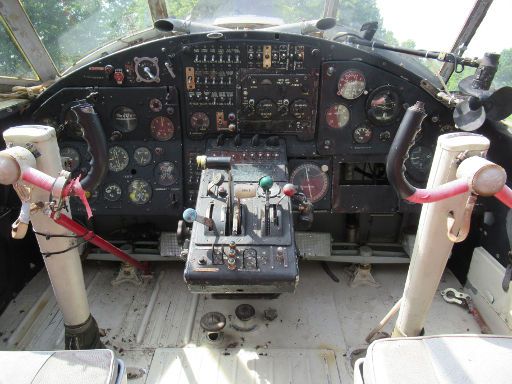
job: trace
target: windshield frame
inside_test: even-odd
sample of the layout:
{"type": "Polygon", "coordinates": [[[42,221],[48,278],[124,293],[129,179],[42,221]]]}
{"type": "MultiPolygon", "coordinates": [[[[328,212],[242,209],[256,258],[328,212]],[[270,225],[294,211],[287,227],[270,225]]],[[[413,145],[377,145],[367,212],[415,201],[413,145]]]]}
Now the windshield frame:
{"type": "MultiPolygon", "coordinates": [[[[3,18],[15,42],[31,67],[39,78],[35,80],[0,76],[0,84],[25,85],[38,84],[42,82],[55,80],[71,72],[75,69],[105,54],[110,54],[134,45],[140,43],[171,35],[173,33],[164,33],[153,28],[146,29],[113,41],[91,52],[60,73],[34,28],[20,1],[16,0],[4,3],[6,4],[0,9],[0,14],[3,18]]],[[[492,4],[493,0],[476,0],[473,8],[452,47],[452,53],[462,54],[486,15],[487,11],[492,4]]],[[[165,0],[147,0],[153,22],[160,19],[169,17],[165,0]]],[[[323,16],[336,18],[341,0],[324,0],[323,16]]],[[[454,70],[453,65],[445,63],[441,69],[442,78],[447,82],[454,70]]]]}

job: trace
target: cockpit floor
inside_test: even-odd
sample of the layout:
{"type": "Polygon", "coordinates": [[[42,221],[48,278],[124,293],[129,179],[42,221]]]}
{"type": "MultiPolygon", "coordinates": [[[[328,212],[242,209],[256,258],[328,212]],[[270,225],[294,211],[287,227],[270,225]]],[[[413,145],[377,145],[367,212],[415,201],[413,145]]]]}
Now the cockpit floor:
{"type": "MultiPolygon", "coordinates": [[[[249,362],[255,358],[271,360],[271,368],[274,374],[282,362],[303,358],[315,373],[318,367],[318,378],[332,374],[332,365],[339,376],[333,382],[352,383],[351,362],[357,355],[359,349],[366,348],[365,337],[401,296],[407,272],[407,265],[374,265],[372,274],[381,287],[362,286],[351,289],[345,264],[330,264],[331,270],[340,279],[339,284],[329,277],[318,262],[304,262],[300,264],[300,281],[295,294],[284,294],[274,300],[214,299],[210,296],[200,295],[195,300],[183,281],[183,264],[175,262],[154,264],[155,277],[138,286],[128,282],[117,286],[111,284],[118,272],[118,263],[85,262],[84,272],[91,310],[106,335],[102,339],[106,346],[116,351],[129,367],[143,368],[147,373],[130,383],[156,383],[164,379],[167,366],[177,368],[172,363],[187,355],[186,363],[194,367],[201,367],[205,360],[205,351],[210,350],[219,372],[245,356],[252,356],[244,366],[256,383],[269,381],[268,364],[249,362]],[[209,340],[199,323],[202,316],[209,311],[222,312],[228,320],[226,326],[216,340],[209,340]],[[256,320],[251,324],[241,323],[235,316],[235,308],[242,303],[252,304],[256,311],[256,320]],[[265,320],[263,314],[266,309],[275,309],[278,317],[273,320],[265,320]]],[[[54,299],[46,272],[42,270],[19,294],[0,317],[0,350],[45,350],[64,349],[62,318],[54,299]]],[[[441,295],[436,294],[425,328],[427,334],[465,333],[480,333],[477,323],[463,308],[444,302],[441,295]]],[[[449,287],[460,289],[460,284],[448,270],[444,275],[439,290],[449,287]]],[[[392,320],[383,330],[389,333],[393,324],[392,320]]],[[[182,382],[202,383],[198,376],[189,381],[182,382]]],[[[294,369],[295,364],[290,364],[282,369],[294,369]]],[[[226,380],[217,382],[235,382],[226,375],[226,380]]],[[[189,372],[180,364],[182,372],[189,372]]],[[[272,383],[283,382],[276,378],[272,383]]]]}

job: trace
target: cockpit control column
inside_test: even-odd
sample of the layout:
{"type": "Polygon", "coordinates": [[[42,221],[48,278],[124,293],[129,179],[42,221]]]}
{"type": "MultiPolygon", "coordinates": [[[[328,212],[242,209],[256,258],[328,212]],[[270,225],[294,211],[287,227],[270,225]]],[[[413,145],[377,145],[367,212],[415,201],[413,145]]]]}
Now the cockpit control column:
{"type": "Polygon", "coordinates": [[[183,214],[184,220],[193,224],[184,277],[191,291],[199,293],[271,293],[294,292],[298,279],[298,271],[296,251],[294,243],[292,210],[290,197],[282,191],[288,180],[284,141],[271,149],[278,154],[268,159],[242,160],[246,145],[242,142],[223,144],[221,152],[214,140],[208,145],[207,156],[198,156],[198,165],[202,170],[197,201],[195,209],[189,208],[183,214]]]}

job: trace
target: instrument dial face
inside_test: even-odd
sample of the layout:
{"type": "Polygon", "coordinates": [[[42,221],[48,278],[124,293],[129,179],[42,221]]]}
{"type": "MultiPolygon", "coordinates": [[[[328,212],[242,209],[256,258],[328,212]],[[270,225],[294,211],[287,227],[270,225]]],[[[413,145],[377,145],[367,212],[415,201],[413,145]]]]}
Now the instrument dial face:
{"type": "Polygon", "coordinates": [[[150,126],[151,136],[155,139],[159,141],[166,141],[171,139],[174,135],[175,131],[175,127],[170,118],[163,116],[157,116],[151,121],[150,126]]]}
{"type": "Polygon", "coordinates": [[[65,130],[67,134],[70,138],[77,139],[83,138],[83,134],[82,127],[76,120],[77,120],[76,116],[74,112],[70,110],[69,110],[65,113],[64,118],[64,124],[65,130]]]}
{"type": "Polygon", "coordinates": [[[298,186],[311,202],[314,203],[324,198],[328,190],[329,180],[327,175],[318,165],[310,163],[303,163],[293,170],[290,177],[290,182],[295,185],[298,186]]]}
{"type": "Polygon", "coordinates": [[[176,181],[175,167],[174,163],[169,161],[165,161],[158,164],[155,169],[155,176],[158,184],[164,186],[169,186],[175,183],[176,181]]]}
{"type": "Polygon", "coordinates": [[[398,92],[393,89],[395,88],[388,86],[377,88],[369,97],[367,107],[367,112],[369,119],[376,124],[383,125],[389,124],[396,120],[400,113],[400,98],[398,92]]]}
{"type": "Polygon", "coordinates": [[[203,112],[196,112],[191,115],[190,122],[193,131],[198,132],[204,132],[209,128],[210,124],[210,120],[207,114],[203,112]]]}
{"type": "Polygon", "coordinates": [[[412,166],[416,169],[422,172],[427,172],[430,167],[431,166],[434,154],[431,148],[422,145],[418,145],[411,149],[409,153],[409,161],[412,166]]]}
{"type": "Polygon", "coordinates": [[[304,99],[296,99],[291,105],[290,110],[293,116],[297,119],[301,119],[305,118],[305,116],[308,110],[309,105],[307,101],[304,99]]]}
{"type": "Polygon", "coordinates": [[[64,147],[60,149],[60,155],[63,161],[63,168],[69,172],[73,172],[77,170],[80,164],[80,160],[81,158],[79,152],[75,148],[69,147],[64,147]]]}
{"type": "Polygon", "coordinates": [[[120,186],[118,184],[114,183],[110,183],[105,186],[103,193],[105,199],[111,202],[114,202],[119,201],[122,195],[122,190],[120,186]]]}
{"type": "Polygon", "coordinates": [[[148,148],[144,147],[139,147],[135,149],[133,156],[135,163],[140,166],[145,166],[151,163],[152,157],[151,151],[148,148]]]}
{"type": "Polygon", "coordinates": [[[158,58],[156,57],[152,58],[148,57],[134,57],[135,70],[136,76],[136,81],[141,82],[145,82],[149,83],[154,82],[160,82],[159,73],[158,58]]]}
{"type": "Polygon", "coordinates": [[[124,106],[119,106],[114,110],[113,115],[113,120],[114,128],[124,133],[132,132],[136,129],[137,125],[137,116],[135,112],[131,108],[124,106]]]}
{"type": "Polygon", "coordinates": [[[115,172],[120,172],[124,170],[128,166],[129,160],[129,155],[127,151],[123,148],[119,146],[114,146],[109,148],[108,154],[109,156],[108,166],[110,171],[115,172]]]}
{"type": "Polygon", "coordinates": [[[161,101],[157,98],[154,98],[150,100],[149,105],[150,110],[154,112],[159,112],[161,111],[163,106],[161,101]]]}
{"type": "Polygon", "coordinates": [[[362,72],[354,69],[349,69],[342,73],[339,79],[338,84],[338,90],[337,94],[342,97],[346,99],[351,100],[355,99],[362,95],[365,91],[366,81],[365,77],[362,72]]]}
{"type": "Polygon", "coordinates": [[[326,122],[330,128],[339,129],[344,127],[348,124],[350,117],[350,112],[348,108],[343,104],[335,104],[328,108],[326,112],[326,122]]]}
{"type": "Polygon", "coordinates": [[[138,205],[143,205],[149,202],[152,196],[152,191],[151,187],[147,181],[140,179],[135,179],[129,184],[128,191],[128,195],[131,202],[138,205]]]}
{"type": "Polygon", "coordinates": [[[373,135],[373,133],[371,129],[364,126],[363,126],[356,128],[353,133],[353,137],[354,141],[358,144],[364,144],[368,143],[371,139],[373,135]]]}
{"type": "Polygon", "coordinates": [[[268,99],[262,99],[256,106],[256,110],[262,119],[272,119],[273,115],[275,115],[276,111],[276,105],[272,100],[268,99]]]}

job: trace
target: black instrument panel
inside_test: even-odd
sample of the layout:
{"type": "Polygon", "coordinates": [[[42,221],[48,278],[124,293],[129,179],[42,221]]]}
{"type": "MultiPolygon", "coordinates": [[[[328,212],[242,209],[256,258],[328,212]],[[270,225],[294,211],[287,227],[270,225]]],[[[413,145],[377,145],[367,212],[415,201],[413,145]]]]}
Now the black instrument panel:
{"type": "MultiPolygon", "coordinates": [[[[86,144],[80,139],[80,127],[75,125],[68,111],[72,101],[90,96],[100,117],[109,146],[109,171],[100,188],[90,197],[94,215],[122,215],[148,217],[155,215],[180,216],[183,209],[195,203],[200,173],[196,168],[195,156],[207,152],[207,140],[215,140],[217,147],[243,145],[246,156],[264,156],[275,137],[286,140],[289,175],[312,195],[316,209],[337,212],[372,211],[373,192],[382,189],[385,182],[379,175],[404,110],[418,100],[425,101],[429,116],[406,164],[410,177],[419,183],[425,182],[437,136],[442,132],[453,129],[451,117],[447,110],[420,87],[421,78],[375,54],[337,43],[304,36],[251,31],[223,33],[221,39],[202,34],[171,37],[132,47],[85,66],[63,78],[44,93],[29,110],[33,121],[56,126],[63,156],[68,159],[67,167],[77,174],[87,171],[86,144]],[[346,203],[338,191],[357,196],[357,202],[346,203]],[[358,178],[358,171],[367,178],[358,178]]],[[[394,201],[384,204],[386,212],[400,210],[399,204],[394,201]]]]}

